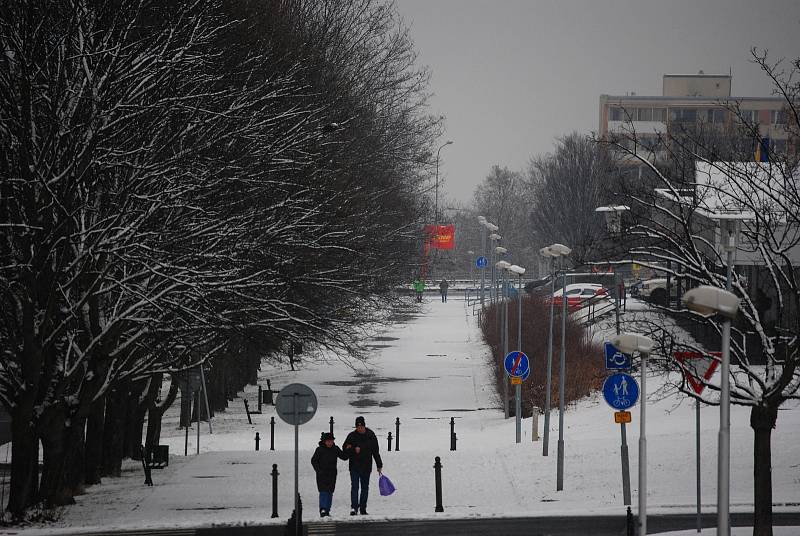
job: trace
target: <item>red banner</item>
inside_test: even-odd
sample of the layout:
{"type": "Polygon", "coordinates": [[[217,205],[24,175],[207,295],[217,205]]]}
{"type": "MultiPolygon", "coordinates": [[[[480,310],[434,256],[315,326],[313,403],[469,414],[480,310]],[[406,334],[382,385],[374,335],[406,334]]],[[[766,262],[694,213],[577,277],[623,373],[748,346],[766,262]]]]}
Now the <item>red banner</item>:
{"type": "Polygon", "coordinates": [[[433,249],[450,250],[454,249],[455,243],[454,236],[455,228],[454,224],[445,224],[443,225],[426,225],[424,229],[426,236],[426,245],[428,249],[433,249]]]}

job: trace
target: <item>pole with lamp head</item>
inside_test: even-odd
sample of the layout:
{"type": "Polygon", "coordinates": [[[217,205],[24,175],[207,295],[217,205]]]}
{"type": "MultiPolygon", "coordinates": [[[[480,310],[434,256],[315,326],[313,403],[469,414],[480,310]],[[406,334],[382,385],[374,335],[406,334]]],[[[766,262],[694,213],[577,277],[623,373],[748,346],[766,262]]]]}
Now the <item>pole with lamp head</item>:
{"type": "MultiPolygon", "coordinates": [[[[438,207],[439,175],[440,152],[445,146],[453,144],[452,140],[448,140],[437,148],[435,183],[435,196],[434,219],[434,224],[432,241],[434,248],[434,256],[437,255],[439,244],[439,222],[438,207]]],[[[432,267],[436,264],[432,263],[432,267]]]]}
{"type": "MultiPolygon", "coordinates": [[[[503,309],[498,309],[497,314],[502,317],[501,328],[501,339],[503,347],[503,359],[508,353],[508,314],[508,301],[504,299],[503,309]]],[[[510,414],[509,406],[508,387],[508,379],[504,371],[502,375],[503,379],[504,418],[509,418],[510,414]]],[[[506,269],[511,265],[507,261],[502,260],[497,262],[495,266],[500,273],[504,274],[506,269]]]]}
{"type": "MultiPolygon", "coordinates": [[[[492,242],[492,246],[490,250],[492,267],[491,275],[490,298],[490,303],[494,303],[497,299],[496,290],[496,281],[497,273],[495,264],[496,254],[496,243],[502,239],[501,235],[500,235],[495,232],[489,235],[489,238],[492,242]]],[[[492,226],[496,232],[497,226],[493,225],[492,226]]]]}
{"type": "Polygon", "coordinates": [[[552,362],[553,342],[553,334],[554,302],[553,297],[555,282],[555,273],[554,268],[555,258],[559,257],[559,254],[551,250],[549,246],[540,249],[540,254],[550,260],[550,290],[549,294],[550,308],[548,347],[546,370],[546,385],[544,415],[543,436],[543,455],[548,457],[549,451],[550,406],[551,400],[552,362]]]}
{"type": "MultiPolygon", "coordinates": [[[[562,287],[561,291],[562,307],[562,322],[559,375],[559,437],[557,445],[557,491],[563,490],[565,445],[564,438],[565,387],[566,363],[566,321],[568,312],[567,307],[567,273],[562,264],[562,287]]],[[[557,243],[550,246],[551,250],[559,252],[562,257],[568,255],[572,249],[557,243]]]]}
{"type": "Polygon", "coordinates": [[[640,425],[638,475],[639,480],[638,501],[640,529],[639,534],[643,536],[647,534],[647,524],[646,501],[647,489],[646,454],[647,450],[646,443],[646,375],[647,359],[654,345],[652,339],[637,333],[622,333],[611,338],[612,344],[623,353],[639,352],[641,357],[640,374],[640,425]]]}
{"type": "MultiPolygon", "coordinates": [[[[482,248],[481,248],[483,257],[485,258],[487,253],[486,248],[486,242],[488,230],[487,225],[488,222],[484,216],[478,216],[478,221],[482,228],[481,234],[482,248]]],[[[481,308],[485,307],[484,306],[485,286],[485,267],[481,267],[481,281],[480,298],[481,308]]]]}
{"type": "MultiPolygon", "coordinates": [[[[691,310],[704,316],[711,316],[717,313],[724,317],[722,333],[720,398],[720,427],[718,437],[718,472],[717,495],[717,534],[726,536],[730,534],[729,502],[730,480],[730,343],[731,320],[738,314],[740,300],[734,293],[712,286],[700,286],[686,292],[683,297],[684,304],[691,310]]],[[[729,263],[728,268],[728,285],[730,285],[731,268],[729,263]]],[[[731,254],[728,259],[731,263],[731,254]]]]}
{"type": "MultiPolygon", "coordinates": [[[[522,299],[521,301],[522,285],[522,276],[525,272],[525,268],[515,265],[510,265],[505,269],[509,272],[518,275],[519,281],[517,296],[518,313],[517,330],[517,351],[522,352],[521,344],[522,299]]],[[[521,417],[522,413],[521,392],[521,386],[518,382],[515,386],[515,410],[516,432],[516,443],[521,443],[521,417]]]]}

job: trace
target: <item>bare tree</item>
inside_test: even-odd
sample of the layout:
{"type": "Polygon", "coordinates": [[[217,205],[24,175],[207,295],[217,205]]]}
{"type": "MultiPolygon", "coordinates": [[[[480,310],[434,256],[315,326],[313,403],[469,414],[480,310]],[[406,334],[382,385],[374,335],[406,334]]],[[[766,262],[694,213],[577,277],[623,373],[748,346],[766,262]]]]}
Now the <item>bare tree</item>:
{"type": "MultiPolygon", "coordinates": [[[[726,286],[726,256],[720,252],[718,225],[712,215],[721,212],[739,214],[744,218],[737,253],[739,263],[751,266],[746,277],[734,269],[731,288],[742,300],[731,340],[731,403],[750,407],[750,425],[754,432],[754,490],[755,514],[754,535],[772,535],[771,432],[777,424],[778,410],[786,401],[800,398],[800,288],[797,251],[800,246],[800,178],[797,167],[798,98],[800,90],[797,80],[800,64],[795,59],[786,71],[782,62],[768,63],[766,54],[753,50],[753,58],[775,85],[775,93],[785,98],[786,128],[792,135],[788,152],[770,151],[768,162],[730,161],[742,153],[737,145],[746,137],[749,141],[744,146],[751,148],[763,143],[758,126],[747,121],[735,104],[726,107],[734,120],[736,136],[707,136],[698,131],[684,131],[664,137],[661,153],[670,157],[673,165],[655,166],[647,154],[640,152],[633,130],[611,142],[618,151],[647,168],[659,188],[655,193],[625,192],[625,202],[636,208],[637,217],[628,231],[629,261],[656,267],[694,285],[726,286]],[[683,171],[687,157],[694,163],[691,173],[683,171]]],[[[721,334],[721,322],[712,318],[703,322],[712,335],[703,344],[681,338],[663,324],[650,323],[648,330],[661,341],[665,367],[678,367],[670,358],[673,350],[686,348],[707,353],[721,334]]],[[[680,389],[708,404],[719,404],[719,386],[707,382],[703,395],[698,395],[683,382],[680,389]]],[[[687,313],[672,310],[671,315],[679,318],[687,313]]],[[[681,366],[683,374],[692,372],[681,366]]]]}

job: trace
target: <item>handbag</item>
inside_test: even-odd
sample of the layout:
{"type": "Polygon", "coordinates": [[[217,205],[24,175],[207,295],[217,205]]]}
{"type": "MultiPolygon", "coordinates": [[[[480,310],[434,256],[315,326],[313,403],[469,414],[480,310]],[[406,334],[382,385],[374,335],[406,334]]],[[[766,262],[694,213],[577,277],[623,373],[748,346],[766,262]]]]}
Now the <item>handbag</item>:
{"type": "Polygon", "coordinates": [[[388,496],[394,493],[396,489],[393,484],[387,476],[382,474],[379,478],[378,482],[380,494],[382,496],[388,496]]]}

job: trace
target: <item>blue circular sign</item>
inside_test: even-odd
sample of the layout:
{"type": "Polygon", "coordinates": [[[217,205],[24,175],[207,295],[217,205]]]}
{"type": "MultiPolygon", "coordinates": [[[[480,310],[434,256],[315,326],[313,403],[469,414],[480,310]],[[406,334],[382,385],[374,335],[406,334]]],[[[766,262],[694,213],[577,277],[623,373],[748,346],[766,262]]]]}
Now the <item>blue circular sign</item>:
{"type": "Polygon", "coordinates": [[[484,268],[489,265],[488,264],[488,259],[484,256],[479,256],[476,260],[475,264],[477,268],[484,268]]]}
{"type": "Polygon", "coordinates": [[[603,395],[607,403],[614,409],[619,411],[628,409],[637,403],[639,396],[639,386],[635,379],[630,375],[626,373],[617,373],[608,377],[605,381],[603,387],[603,395]]]}
{"type": "Polygon", "coordinates": [[[504,362],[504,367],[508,375],[514,377],[526,377],[529,372],[529,360],[526,354],[520,351],[513,351],[506,355],[504,362]]]}

